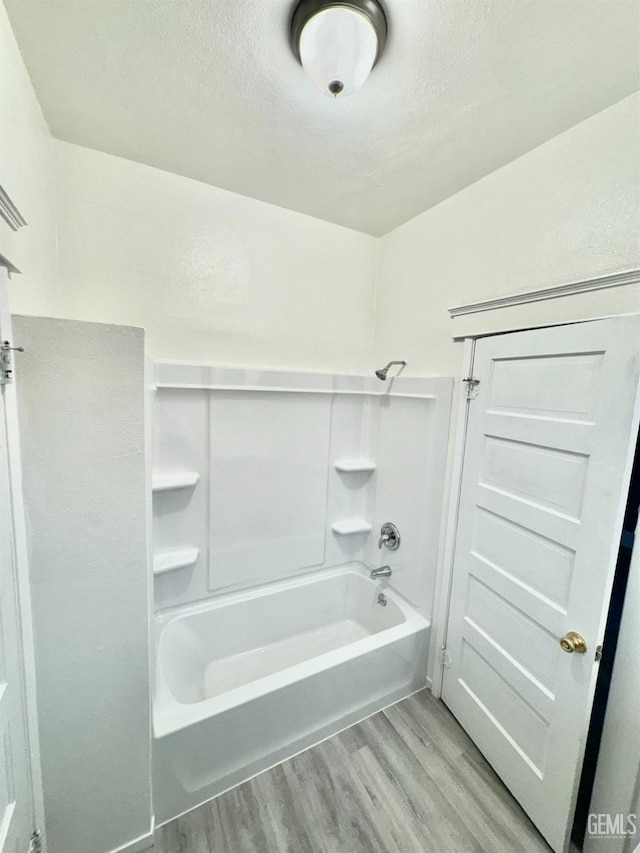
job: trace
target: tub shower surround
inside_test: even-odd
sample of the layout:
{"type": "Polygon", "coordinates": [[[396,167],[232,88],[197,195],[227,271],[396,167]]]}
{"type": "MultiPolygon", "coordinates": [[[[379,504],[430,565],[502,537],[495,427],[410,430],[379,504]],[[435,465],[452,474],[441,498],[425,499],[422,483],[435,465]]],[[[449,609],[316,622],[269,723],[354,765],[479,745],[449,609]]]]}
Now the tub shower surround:
{"type": "Polygon", "coordinates": [[[157,824],[164,823],[236,784],[426,685],[428,646],[441,516],[452,379],[393,379],[384,386],[374,377],[228,369],[159,363],[154,366],[153,433],[153,564],[155,609],[154,795],[157,824]],[[377,547],[383,523],[394,522],[403,540],[397,552],[377,547]],[[389,564],[392,576],[371,580],[370,568],[389,564]]]}

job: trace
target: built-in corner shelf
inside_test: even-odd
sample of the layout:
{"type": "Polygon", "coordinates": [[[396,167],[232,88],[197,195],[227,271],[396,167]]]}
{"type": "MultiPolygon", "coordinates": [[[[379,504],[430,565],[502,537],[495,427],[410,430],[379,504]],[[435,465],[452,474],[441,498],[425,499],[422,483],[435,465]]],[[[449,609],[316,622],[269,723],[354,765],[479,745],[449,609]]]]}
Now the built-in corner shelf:
{"type": "Polygon", "coordinates": [[[336,535],[345,536],[359,534],[370,533],[372,529],[372,525],[363,520],[350,520],[348,521],[343,521],[332,524],[331,529],[336,535]]]}
{"type": "Polygon", "coordinates": [[[181,472],[172,472],[154,473],[152,476],[152,489],[154,493],[187,488],[195,486],[199,480],[199,474],[196,472],[183,471],[181,472]]]}
{"type": "Polygon", "coordinates": [[[167,550],[155,554],[153,558],[153,571],[154,575],[159,575],[176,570],[194,565],[198,559],[199,553],[199,549],[195,547],[167,550]]]}
{"type": "Polygon", "coordinates": [[[376,464],[374,461],[365,459],[343,459],[335,462],[334,466],[337,472],[348,473],[373,472],[376,468],[376,464]]]}

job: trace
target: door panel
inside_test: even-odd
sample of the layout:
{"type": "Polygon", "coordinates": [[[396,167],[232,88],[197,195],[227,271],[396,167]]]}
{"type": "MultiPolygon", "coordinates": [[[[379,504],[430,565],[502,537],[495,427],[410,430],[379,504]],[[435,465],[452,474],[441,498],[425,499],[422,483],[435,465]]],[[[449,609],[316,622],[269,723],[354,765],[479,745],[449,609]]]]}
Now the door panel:
{"type": "Polygon", "coordinates": [[[476,343],[474,377],[480,381],[477,398],[470,400],[447,639],[450,663],[444,673],[443,698],[556,851],[567,847],[597,671],[595,648],[602,641],[631,462],[630,450],[637,425],[636,399],[639,373],[640,317],[627,317],[485,338],[476,343]],[[568,654],[560,648],[559,638],[573,630],[585,637],[588,652],[568,654]]]}

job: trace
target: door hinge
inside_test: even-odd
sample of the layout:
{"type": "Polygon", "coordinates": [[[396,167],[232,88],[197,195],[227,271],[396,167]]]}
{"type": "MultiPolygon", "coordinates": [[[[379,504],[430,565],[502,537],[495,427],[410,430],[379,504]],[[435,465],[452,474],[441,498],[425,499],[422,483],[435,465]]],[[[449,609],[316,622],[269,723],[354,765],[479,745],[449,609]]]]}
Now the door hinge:
{"type": "Polygon", "coordinates": [[[466,386],[466,399],[471,400],[475,399],[478,395],[478,387],[481,381],[471,377],[469,377],[462,380],[462,381],[466,386]]]}
{"type": "Polygon", "coordinates": [[[42,853],[42,838],[40,830],[34,830],[31,837],[30,842],[29,853],[42,853]]]}
{"type": "Polygon", "coordinates": [[[9,341],[3,341],[0,347],[0,384],[6,384],[12,381],[13,368],[12,365],[12,351],[24,352],[24,347],[12,347],[9,341]]]}
{"type": "Polygon", "coordinates": [[[453,662],[450,654],[446,647],[442,645],[440,656],[441,667],[446,668],[450,668],[453,662]]]}

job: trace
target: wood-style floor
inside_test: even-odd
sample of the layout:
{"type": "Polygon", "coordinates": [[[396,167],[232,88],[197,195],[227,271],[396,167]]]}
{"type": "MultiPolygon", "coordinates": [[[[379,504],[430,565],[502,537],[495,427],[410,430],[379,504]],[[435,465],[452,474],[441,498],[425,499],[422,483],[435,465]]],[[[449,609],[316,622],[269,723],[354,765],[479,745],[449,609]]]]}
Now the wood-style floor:
{"type": "Polygon", "coordinates": [[[314,747],[157,830],[154,853],[382,853],[462,853],[467,850],[494,853],[549,853],[549,847],[444,705],[425,690],[314,747]]]}

